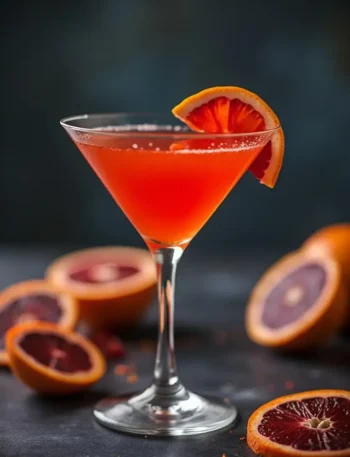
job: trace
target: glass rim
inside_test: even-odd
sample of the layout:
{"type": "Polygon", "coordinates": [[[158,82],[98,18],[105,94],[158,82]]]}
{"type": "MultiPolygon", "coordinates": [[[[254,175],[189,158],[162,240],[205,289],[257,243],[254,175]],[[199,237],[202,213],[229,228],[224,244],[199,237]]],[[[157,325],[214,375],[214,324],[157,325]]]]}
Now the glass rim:
{"type": "MultiPolygon", "coordinates": [[[[253,132],[227,133],[214,133],[196,132],[189,130],[180,131],[170,130],[167,132],[154,130],[136,131],[137,130],[121,131],[114,131],[98,130],[99,126],[93,127],[82,127],[70,124],[70,122],[97,118],[120,117],[158,117],[171,118],[171,113],[157,112],[110,112],[108,113],[89,113],[65,117],[60,120],[62,127],[78,132],[93,134],[99,134],[122,137],[129,137],[131,134],[140,137],[148,137],[169,138],[169,136],[180,138],[186,137],[191,139],[220,137],[227,138],[234,138],[250,136],[255,136],[273,134],[281,128],[281,124],[271,128],[253,132]]],[[[175,125],[175,121],[181,122],[182,121],[174,116],[174,127],[175,125]]],[[[187,127],[186,124],[183,123],[183,127],[187,127]]],[[[157,122],[156,125],[162,125],[157,122]]]]}

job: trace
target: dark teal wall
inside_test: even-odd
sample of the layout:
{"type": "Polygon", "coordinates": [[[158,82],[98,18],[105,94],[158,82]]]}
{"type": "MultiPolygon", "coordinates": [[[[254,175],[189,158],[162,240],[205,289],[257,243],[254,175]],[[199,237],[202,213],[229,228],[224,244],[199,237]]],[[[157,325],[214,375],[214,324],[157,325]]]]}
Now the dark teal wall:
{"type": "Polygon", "coordinates": [[[279,182],[274,192],[262,187],[250,176],[246,176],[193,243],[199,248],[207,247],[212,250],[275,246],[293,247],[317,227],[338,220],[350,220],[350,141],[349,2],[334,1],[229,0],[223,1],[167,0],[149,1],[133,0],[37,2],[2,2],[0,11],[1,33],[0,51],[1,73],[0,125],[1,151],[0,184],[0,242],[63,242],[87,244],[120,243],[139,243],[138,237],[93,173],[63,132],[58,122],[61,117],[82,112],[111,111],[168,111],[185,96],[211,85],[242,85],[258,93],[269,102],[279,115],[286,132],[286,162],[279,182]]]}

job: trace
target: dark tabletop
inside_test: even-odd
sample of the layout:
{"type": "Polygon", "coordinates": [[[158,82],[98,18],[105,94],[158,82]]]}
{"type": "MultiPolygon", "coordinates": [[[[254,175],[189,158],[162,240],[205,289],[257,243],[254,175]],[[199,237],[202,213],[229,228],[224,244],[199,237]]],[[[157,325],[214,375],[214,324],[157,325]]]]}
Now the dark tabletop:
{"type": "MultiPolygon", "coordinates": [[[[154,359],[152,347],[156,337],[156,306],[150,311],[140,329],[124,337],[128,350],[128,361],[136,365],[139,381],[136,385],[129,385],[124,378],[114,375],[113,362],[106,377],[88,392],[68,398],[48,399],[37,396],[19,382],[5,368],[0,373],[0,457],[215,457],[252,456],[244,440],[247,419],[257,406],[277,396],[293,392],[321,388],[349,389],[350,344],[345,338],[339,339],[319,352],[301,356],[283,356],[256,346],[247,340],[244,330],[244,307],[249,291],[258,277],[276,256],[258,254],[230,259],[204,257],[190,250],[182,260],[178,279],[176,321],[177,357],[181,379],[187,387],[201,393],[213,393],[232,400],[238,407],[241,417],[236,426],[219,432],[190,438],[165,438],[137,437],[113,432],[98,425],[92,417],[92,409],[95,402],[105,395],[125,394],[145,388],[150,382],[154,359]]],[[[23,249],[0,249],[0,287],[5,286],[12,282],[42,276],[44,268],[61,250],[23,249]]]]}

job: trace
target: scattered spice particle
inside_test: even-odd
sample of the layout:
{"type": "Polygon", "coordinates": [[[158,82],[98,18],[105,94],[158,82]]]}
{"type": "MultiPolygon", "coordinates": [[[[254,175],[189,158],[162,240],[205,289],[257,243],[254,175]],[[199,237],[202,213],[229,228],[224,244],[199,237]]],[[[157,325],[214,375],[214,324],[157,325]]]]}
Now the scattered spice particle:
{"type": "Polygon", "coordinates": [[[243,436],[239,438],[241,442],[242,441],[245,441],[246,439],[247,438],[243,436]]]}
{"type": "Polygon", "coordinates": [[[127,365],[123,364],[119,364],[115,367],[114,371],[116,375],[121,376],[126,376],[124,375],[128,374],[130,367],[127,365]]]}
{"type": "Polygon", "coordinates": [[[136,373],[132,373],[127,376],[127,383],[130,384],[134,384],[138,382],[139,378],[139,377],[136,373]]]}
{"type": "Polygon", "coordinates": [[[291,381],[286,381],[284,385],[287,390],[291,390],[295,387],[295,383],[291,381]]]}
{"type": "Polygon", "coordinates": [[[232,430],[231,431],[230,429],[229,434],[232,434],[232,430]]]}
{"type": "Polygon", "coordinates": [[[224,453],[223,452],[222,457],[226,457],[226,454],[224,453]]]}

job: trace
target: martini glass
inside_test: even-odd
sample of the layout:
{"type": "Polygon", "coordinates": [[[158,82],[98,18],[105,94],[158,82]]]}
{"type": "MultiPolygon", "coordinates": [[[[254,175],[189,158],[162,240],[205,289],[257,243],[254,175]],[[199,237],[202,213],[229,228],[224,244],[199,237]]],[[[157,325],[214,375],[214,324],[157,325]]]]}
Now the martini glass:
{"type": "Polygon", "coordinates": [[[216,430],[231,424],[237,416],[237,409],[220,398],[205,398],[189,391],[182,385],[177,374],[174,344],[174,291],[176,267],[186,247],[250,166],[261,150],[271,139],[277,129],[251,133],[227,134],[213,134],[193,133],[171,116],[150,114],[93,114],[65,118],[60,122],[120,207],[143,238],[154,258],[158,276],[159,324],[158,346],[152,385],[142,393],[128,399],[108,398],[101,401],[95,406],[94,415],[102,425],[121,431],[135,434],[173,436],[198,434],[216,430]]]}

